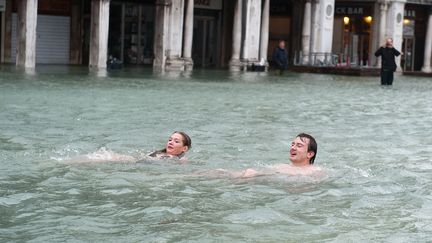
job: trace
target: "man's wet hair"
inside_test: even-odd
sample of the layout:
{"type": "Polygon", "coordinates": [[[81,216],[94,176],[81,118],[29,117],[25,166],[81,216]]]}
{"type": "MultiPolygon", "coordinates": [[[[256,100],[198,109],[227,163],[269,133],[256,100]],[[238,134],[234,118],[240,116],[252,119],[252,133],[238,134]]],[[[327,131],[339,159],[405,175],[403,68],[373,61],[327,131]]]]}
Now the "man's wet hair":
{"type": "Polygon", "coordinates": [[[314,156],[310,159],[309,163],[312,164],[314,163],[315,158],[317,154],[317,144],[315,138],[310,135],[305,133],[301,133],[297,135],[303,142],[306,142],[302,139],[307,138],[309,140],[308,145],[308,152],[314,152],[314,156]]]}

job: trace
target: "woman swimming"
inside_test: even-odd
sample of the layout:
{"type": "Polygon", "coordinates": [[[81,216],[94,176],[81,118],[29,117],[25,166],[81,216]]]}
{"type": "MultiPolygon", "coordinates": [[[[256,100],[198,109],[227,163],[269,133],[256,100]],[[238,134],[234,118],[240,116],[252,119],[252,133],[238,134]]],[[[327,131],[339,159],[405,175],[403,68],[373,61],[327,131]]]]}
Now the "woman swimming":
{"type": "Polygon", "coordinates": [[[185,154],[191,147],[191,143],[192,143],[190,138],[186,133],[179,131],[175,131],[169,138],[166,144],[164,149],[158,150],[148,154],[148,156],[158,158],[173,158],[182,159],[185,154]]]}
{"type": "Polygon", "coordinates": [[[119,154],[110,150],[102,148],[95,152],[90,154],[83,155],[66,160],[67,162],[82,163],[107,162],[136,162],[145,161],[145,157],[152,157],[156,159],[162,159],[169,158],[185,160],[184,156],[187,151],[191,148],[191,139],[187,134],[183,132],[175,131],[169,138],[166,144],[164,149],[155,151],[149,154],[145,155],[142,154],[135,156],[119,154]]]}

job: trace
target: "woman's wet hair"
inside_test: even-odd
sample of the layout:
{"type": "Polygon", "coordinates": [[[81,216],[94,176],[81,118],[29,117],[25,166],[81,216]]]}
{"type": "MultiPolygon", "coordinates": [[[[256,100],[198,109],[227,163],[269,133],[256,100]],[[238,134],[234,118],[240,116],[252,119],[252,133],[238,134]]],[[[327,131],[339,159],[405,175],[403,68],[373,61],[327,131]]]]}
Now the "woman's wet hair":
{"type": "Polygon", "coordinates": [[[192,145],[192,143],[191,138],[184,132],[180,131],[177,131],[173,132],[173,134],[177,133],[181,135],[182,135],[183,139],[182,138],[183,144],[183,145],[188,147],[188,149],[191,149],[192,145]]]}
{"type": "Polygon", "coordinates": [[[314,163],[315,158],[317,154],[317,144],[315,138],[310,135],[305,133],[301,133],[296,136],[299,137],[303,142],[303,138],[307,138],[309,140],[308,145],[308,152],[314,152],[314,156],[310,159],[309,163],[312,164],[314,163]]]}

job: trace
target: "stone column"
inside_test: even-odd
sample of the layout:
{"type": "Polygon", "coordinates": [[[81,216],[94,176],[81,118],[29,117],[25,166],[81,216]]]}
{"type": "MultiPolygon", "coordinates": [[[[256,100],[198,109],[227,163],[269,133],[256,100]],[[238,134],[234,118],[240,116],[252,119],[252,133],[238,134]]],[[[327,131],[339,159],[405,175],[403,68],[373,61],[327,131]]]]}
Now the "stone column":
{"type": "Polygon", "coordinates": [[[259,54],[260,61],[263,60],[267,63],[268,46],[269,36],[269,25],[270,5],[270,0],[264,0],[264,3],[262,13],[261,27],[260,44],[260,56],[259,54]]]}
{"type": "Polygon", "coordinates": [[[302,33],[302,53],[303,57],[302,64],[307,64],[309,61],[310,44],[311,38],[311,0],[306,0],[304,8],[303,24],[302,33]]]}
{"type": "Polygon", "coordinates": [[[34,69],[36,62],[36,38],[37,14],[38,0],[22,0],[18,2],[18,6],[17,41],[17,48],[16,65],[20,67],[34,69]]]}
{"type": "Polygon", "coordinates": [[[183,26],[184,14],[184,0],[171,0],[170,6],[169,17],[169,31],[168,29],[169,37],[168,42],[169,42],[167,50],[167,56],[165,69],[167,70],[180,71],[184,70],[184,61],[182,57],[183,26]]]}
{"type": "Polygon", "coordinates": [[[386,1],[384,0],[379,3],[380,7],[380,11],[379,30],[379,39],[378,37],[379,45],[377,46],[380,46],[384,44],[386,36],[385,29],[386,31],[386,21],[388,5],[386,1]]]}
{"type": "Polygon", "coordinates": [[[12,40],[12,0],[6,0],[6,8],[2,15],[3,15],[2,22],[2,28],[4,28],[2,32],[2,42],[1,51],[2,55],[1,56],[1,62],[4,63],[9,63],[11,62],[12,40]]]}
{"type": "Polygon", "coordinates": [[[183,37],[184,4],[184,0],[157,0],[156,3],[155,26],[154,53],[155,58],[154,61],[154,69],[159,70],[166,70],[183,71],[185,68],[185,63],[182,57],[183,37]]]}
{"type": "MultiPolygon", "coordinates": [[[[406,0],[393,0],[391,4],[388,9],[386,23],[386,36],[393,39],[393,45],[397,50],[401,51],[403,38],[403,26],[404,12],[404,8],[406,0]]],[[[400,63],[402,57],[400,56],[396,58],[396,63],[398,67],[396,71],[402,71],[400,63]]]]}
{"type": "Polygon", "coordinates": [[[4,36],[2,46],[2,62],[6,63],[10,63],[11,62],[12,52],[12,6],[12,0],[6,0],[6,7],[5,12],[3,12],[4,17],[3,19],[4,23],[3,24],[4,28],[3,33],[4,36]]]}
{"type": "Polygon", "coordinates": [[[102,69],[106,68],[108,44],[109,22],[109,16],[110,0],[92,0],[91,5],[91,16],[90,39],[90,47],[89,68],[102,69]]]}
{"type": "Polygon", "coordinates": [[[321,54],[320,55],[312,59],[317,60],[322,64],[325,64],[330,61],[331,56],[328,55],[332,52],[333,34],[334,16],[334,12],[335,0],[319,0],[319,3],[315,4],[315,7],[313,17],[314,22],[313,27],[313,37],[311,43],[311,51],[321,54]]]}
{"type": "Polygon", "coordinates": [[[334,16],[335,0],[320,0],[320,10],[321,14],[318,22],[319,28],[319,35],[318,50],[320,52],[327,53],[331,53],[332,51],[333,32],[334,22],[334,16]]]}
{"type": "Polygon", "coordinates": [[[246,0],[246,13],[245,20],[246,18],[245,25],[245,34],[243,46],[243,59],[248,63],[254,63],[258,62],[259,58],[260,36],[261,14],[261,0],[246,0]]]}
{"type": "Polygon", "coordinates": [[[183,52],[183,56],[185,63],[185,69],[190,70],[192,70],[193,66],[192,53],[193,34],[194,12],[194,0],[187,0],[186,12],[184,30],[184,35],[183,52]]]}
{"type": "Polygon", "coordinates": [[[241,51],[242,33],[242,20],[243,0],[237,0],[236,2],[234,14],[232,38],[233,38],[232,43],[232,56],[230,62],[230,69],[233,70],[240,70],[241,68],[240,55],[241,51]]]}
{"type": "Polygon", "coordinates": [[[373,67],[377,67],[378,63],[378,59],[374,54],[377,49],[378,49],[379,45],[379,36],[380,28],[379,24],[380,16],[380,6],[378,2],[376,2],[375,1],[372,15],[371,34],[370,40],[371,40],[369,59],[370,61],[369,66],[373,67]]]}
{"type": "Polygon", "coordinates": [[[165,69],[166,59],[166,55],[169,35],[168,31],[169,27],[169,0],[157,0],[155,10],[155,25],[154,48],[154,55],[153,68],[157,70],[161,70],[165,69]]]}
{"type": "MultiPolygon", "coordinates": [[[[381,0],[378,2],[379,8],[379,20],[377,23],[379,24],[377,33],[378,37],[376,41],[376,49],[380,48],[384,43],[386,38],[386,25],[387,15],[388,5],[387,0],[381,0]]],[[[375,66],[377,67],[381,67],[381,57],[377,57],[376,60],[375,66]]],[[[375,51],[377,50],[373,50],[373,54],[375,51]]]]}
{"type": "Polygon", "coordinates": [[[81,21],[82,17],[81,12],[81,1],[79,0],[73,0],[71,3],[71,7],[70,28],[70,64],[81,64],[82,60],[81,49],[82,51],[82,45],[81,41],[82,37],[81,32],[81,21]]]}
{"type": "Polygon", "coordinates": [[[312,11],[311,22],[311,28],[310,45],[310,49],[309,47],[310,52],[314,53],[317,52],[317,42],[318,34],[319,30],[318,21],[320,15],[319,8],[319,0],[312,0],[312,4],[311,7],[312,11]]]}
{"type": "Polygon", "coordinates": [[[426,37],[425,44],[424,57],[424,61],[422,69],[423,72],[427,72],[428,73],[432,72],[431,64],[432,44],[432,9],[429,10],[429,15],[428,19],[426,37]]]}

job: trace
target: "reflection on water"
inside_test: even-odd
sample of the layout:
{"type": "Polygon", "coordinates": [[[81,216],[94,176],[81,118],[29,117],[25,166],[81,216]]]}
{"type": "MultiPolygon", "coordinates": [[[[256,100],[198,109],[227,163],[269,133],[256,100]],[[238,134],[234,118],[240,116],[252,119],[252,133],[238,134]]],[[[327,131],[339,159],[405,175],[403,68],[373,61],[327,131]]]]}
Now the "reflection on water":
{"type": "Polygon", "coordinates": [[[429,103],[432,84],[427,78],[396,77],[394,87],[380,87],[377,78],[286,73],[283,77],[260,73],[230,73],[223,71],[199,71],[183,74],[163,74],[144,69],[128,69],[111,73],[104,79],[79,68],[42,67],[33,75],[26,75],[14,70],[3,70],[0,76],[0,241],[74,241],[223,242],[259,241],[264,242],[334,241],[339,242],[360,241],[427,242],[432,232],[432,193],[429,185],[432,181],[432,140],[430,135],[432,108],[429,103]],[[315,135],[319,145],[316,163],[327,171],[328,176],[323,181],[305,177],[269,176],[248,179],[238,179],[201,173],[218,168],[237,170],[252,167],[259,168],[288,161],[288,150],[291,139],[301,131],[315,135]],[[177,129],[190,133],[194,144],[187,165],[168,160],[136,163],[63,163],[65,159],[94,153],[102,148],[126,155],[145,153],[162,147],[167,136],[177,129]]]}

